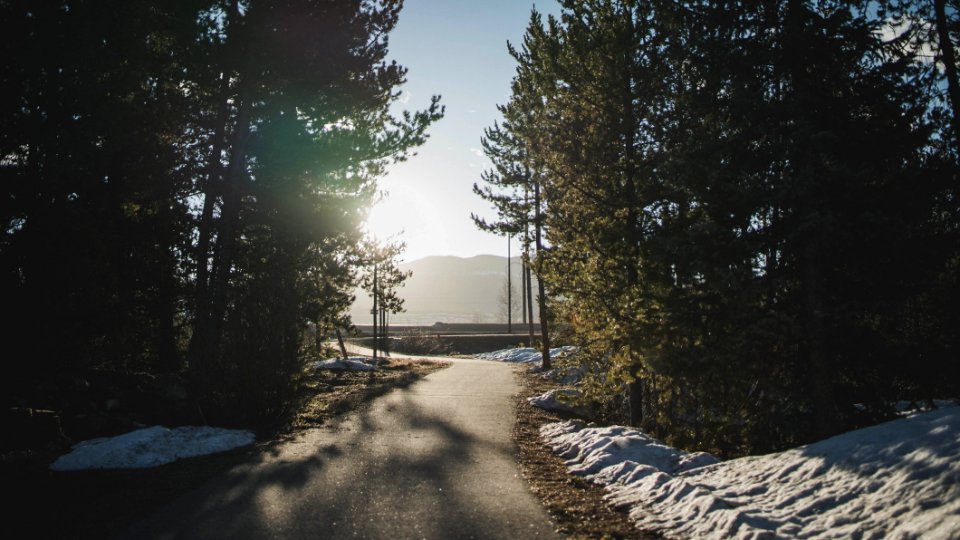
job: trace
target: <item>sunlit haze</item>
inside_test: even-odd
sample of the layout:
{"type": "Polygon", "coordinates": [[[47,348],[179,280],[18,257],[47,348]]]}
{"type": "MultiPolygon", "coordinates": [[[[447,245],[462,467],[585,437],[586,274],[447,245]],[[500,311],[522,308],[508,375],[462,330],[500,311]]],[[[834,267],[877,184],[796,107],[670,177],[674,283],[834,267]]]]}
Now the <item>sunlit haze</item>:
{"type": "MultiPolygon", "coordinates": [[[[505,254],[506,244],[504,238],[478,231],[470,218],[471,211],[487,218],[494,215],[487,203],[472,193],[472,186],[488,163],[480,150],[483,130],[500,117],[496,106],[508,100],[515,64],[506,49],[507,41],[519,45],[534,3],[516,0],[495,0],[480,2],[469,0],[407,0],[398,24],[390,39],[391,57],[410,70],[399,107],[413,110],[427,107],[431,95],[441,94],[446,116],[429,130],[430,138],[414,157],[393,167],[380,183],[386,197],[371,211],[367,229],[380,240],[395,239],[408,244],[402,258],[408,261],[431,255],[450,255],[505,254]]],[[[537,11],[556,14],[559,10],[555,0],[536,2],[537,11]]]]}

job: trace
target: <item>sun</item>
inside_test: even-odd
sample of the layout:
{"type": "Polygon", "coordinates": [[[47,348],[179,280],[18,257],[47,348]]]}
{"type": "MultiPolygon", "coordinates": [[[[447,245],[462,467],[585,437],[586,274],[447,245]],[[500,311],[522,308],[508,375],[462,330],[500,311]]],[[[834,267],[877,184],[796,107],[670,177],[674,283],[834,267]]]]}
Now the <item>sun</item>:
{"type": "Polygon", "coordinates": [[[404,260],[413,260],[434,252],[442,251],[448,244],[447,232],[437,208],[443,203],[417,187],[414,183],[393,182],[386,190],[385,195],[369,212],[365,225],[365,231],[376,240],[383,242],[401,241],[407,245],[403,255],[404,260]]]}

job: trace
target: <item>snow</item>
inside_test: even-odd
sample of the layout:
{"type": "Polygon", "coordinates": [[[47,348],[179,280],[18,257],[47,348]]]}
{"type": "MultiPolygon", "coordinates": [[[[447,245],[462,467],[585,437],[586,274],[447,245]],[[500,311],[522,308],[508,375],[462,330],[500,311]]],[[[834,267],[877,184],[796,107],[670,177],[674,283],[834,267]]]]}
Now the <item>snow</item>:
{"type": "Polygon", "coordinates": [[[723,538],[960,538],[960,407],[951,406],[836,436],[827,440],[778,453],[719,462],[708,454],[690,454],[665,445],[639,431],[619,426],[596,428],[570,422],[547,424],[540,429],[543,439],[566,459],[569,470],[605,486],[612,504],[626,508],[641,528],[658,530],[670,537],[723,538]]]}
{"type": "Polygon", "coordinates": [[[528,398],[528,402],[537,407],[548,410],[573,413],[583,417],[592,417],[591,411],[585,407],[572,405],[572,402],[581,396],[581,392],[576,389],[551,389],[543,394],[528,398]]]}
{"type": "Polygon", "coordinates": [[[539,375],[542,379],[565,385],[580,385],[587,372],[587,367],[583,365],[578,366],[566,366],[554,368],[543,372],[539,375]]]}
{"type": "MultiPolygon", "coordinates": [[[[506,349],[474,355],[477,359],[516,363],[528,363],[539,362],[543,359],[538,349],[526,347],[528,348],[518,348],[506,349]]],[[[569,346],[550,349],[551,358],[558,357],[575,352],[577,347],[569,346]]]]}
{"type": "Polygon", "coordinates": [[[50,469],[57,471],[71,471],[93,469],[121,469],[157,467],[180,459],[221,452],[254,443],[254,435],[251,431],[225,429],[205,426],[187,426],[172,428],[154,426],[126,433],[115,437],[95,439],[77,444],[70,453],[63,455],[50,465],[50,469]]]}
{"type": "Polygon", "coordinates": [[[910,401],[899,401],[894,406],[898,416],[907,417],[920,413],[926,412],[932,409],[937,409],[951,406],[960,405],[960,400],[954,399],[934,399],[930,403],[910,401]]]}
{"type": "Polygon", "coordinates": [[[316,361],[311,364],[311,367],[316,370],[324,369],[329,370],[369,371],[376,370],[376,366],[368,362],[368,359],[361,357],[351,357],[345,360],[338,358],[316,361]]]}

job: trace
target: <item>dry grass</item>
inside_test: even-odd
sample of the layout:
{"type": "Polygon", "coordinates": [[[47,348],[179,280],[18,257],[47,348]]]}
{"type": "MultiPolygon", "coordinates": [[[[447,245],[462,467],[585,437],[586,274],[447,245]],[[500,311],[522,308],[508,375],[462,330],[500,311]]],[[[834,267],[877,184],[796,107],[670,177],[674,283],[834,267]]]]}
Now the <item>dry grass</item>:
{"type": "Polygon", "coordinates": [[[556,386],[540,378],[523,372],[519,374],[523,388],[517,399],[517,420],[514,431],[514,439],[518,448],[521,471],[535,493],[557,523],[559,531],[575,539],[600,538],[623,539],[648,539],[661,538],[655,533],[638,530],[625,514],[614,509],[603,499],[604,492],[602,488],[584,479],[568,473],[562,459],[552,453],[539,437],[539,429],[543,424],[570,418],[570,416],[553,413],[534,407],[528,403],[526,398],[542,393],[556,386]]]}
{"type": "Polygon", "coordinates": [[[288,425],[281,432],[281,436],[286,437],[294,435],[300,430],[318,427],[333,417],[355,409],[360,405],[395,388],[406,386],[431,372],[448,366],[449,364],[424,360],[388,359],[375,371],[350,371],[322,370],[310,376],[302,385],[300,406],[288,425]]]}

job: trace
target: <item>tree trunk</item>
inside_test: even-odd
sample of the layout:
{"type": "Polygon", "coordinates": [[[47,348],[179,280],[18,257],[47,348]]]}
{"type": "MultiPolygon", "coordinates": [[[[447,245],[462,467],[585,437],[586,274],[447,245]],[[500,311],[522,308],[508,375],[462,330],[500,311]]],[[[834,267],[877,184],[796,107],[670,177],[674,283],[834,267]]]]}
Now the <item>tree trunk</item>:
{"type": "MultiPolygon", "coordinates": [[[[806,363],[800,368],[804,369],[812,414],[812,425],[808,435],[819,440],[836,434],[841,422],[836,404],[835,383],[839,376],[836,366],[830,364],[827,351],[824,293],[824,270],[820,241],[829,237],[831,233],[825,226],[815,226],[802,233],[797,241],[800,248],[797,271],[802,295],[797,306],[805,335],[801,357],[806,363]]],[[[804,104],[816,99],[819,81],[810,77],[805,65],[810,45],[810,33],[806,28],[811,16],[803,0],[788,0],[784,22],[783,53],[788,92],[784,98],[798,116],[803,115],[804,104]]],[[[816,194],[820,177],[807,164],[816,162],[818,158],[802,140],[789,145],[789,160],[796,165],[790,182],[799,187],[794,209],[799,222],[808,219],[819,224],[825,222],[816,194]]],[[[788,136],[797,137],[798,131],[788,136]]]]}
{"type": "Polygon", "coordinates": [[[178,373],[182,368],[182,360],[176,344],[176,329],[175,322],[177,310],[175,261],[173,255],[172,226],[168,203],[164,201],[162,221],[165,225],[164,230],[161,234],[161,262],[158,266],[158,354],[159,372],[164,373],[178,373]]]}
{"type": "MultiPolygon", "coordinates": [[[[624,52],[621,94],[621,127],[625,164],[622,199],[627,206],[625,229],[627,242],[627,257],[625,261],[627,282],[633,295],[640,282],[639,260],[640,256],[640,246],[643,235],[639,225],[639,210],[644,204],[639,193],[637,163],[636,138],[639,121],[634,106],[634,76],[631,70],[632,59],[629,55],[630,45],[634,40],[633,12],[625,13],[630,31],[623,47],[624,52]]],[[[631,347],[629,351],[630,373],[633,379],[628,385],[629,419],[631,425],[639,427],[643,419],[642,401],[643,397],[643,383],[640,378],[641,366],[631,347]]]]}
{"type": "Polygon", "coordinates": [[[526,298],[527,292],[526,267],[522,257],[521,262],[521,325],[527,325],[527,305],[526,298]]]}
{"type": "Polygon", "coordinates": [[[529,254],[527,254],[524,270],[526,277],[526,300],[527,320],[530,346],[533,346],[535,337],[534,326],[533,298],[532,275],[529,259],[529,254]]]}
{"type": "MultiPolygon", "coordinates": [[[[529,339],[528,344],[533,348],[534,340],[534,336],[532,284],[530,253],[530,246],[529,215],[527,214],[524,226],[523,272],[525,277],[524,303],[525,307],[524,310],[526,321],[528,328],[529,339]]],[[[529,203],[529,189],[525,187],[524,196],[524,202],[525,208],[529,203]]]]}
{"type": "Polygon", "coordinates": [[[227,74],[223,74],[222,98],[212,143],[212,147],[206,172],[206,179],[204,187],[204,201],[198,228],[198,239],[196,249],[196,263],[197,303],[198,311],[205,311],[210,308],[208,304],[210,244],[212,235],[213,223],[213,211],[216,203],[217,195],[216,186],[221,175],[222,167],[220,161],[224,143],[226,125],[229,121],[229,113],[226,95],[228,91],[227,74]]]}
{"type": "Polygon", "coordinates": [[[345,362],[349,358],[341,332],[339,328],[336,328],[335,331],[336,335],[339,345],[342,356],[345,362]]]}
{"type": "MultiPolygon", "coordinates": [[[[182,368],[182,362],[176,340],[177,293],[176,260],[174,253],[176,248],[176,218],[172,209],[173,202],[178,197],[175,185],[168,184],[158,202],[158,213],[160,228],[158,235],[159,245],[157,270],[157,299],[156,312],[158,328],[157,333],[157,367],[159,373],[178,373],[182,368]]],[[[168,95],[166,91],[167,85],[165,78],[161,78],[157,86],[160,90],[161,99],[167,108],[168,95]]]]}
{"type": "Polygon", "coordinates": [[[221,210],[220,227],[214,261],[213,274],[210,287],[211,304],[209,320],[209,330],[203,352],[204,362],[215,361],[220,355],[220,348],[224,329],[229,283],[234,262],[239,231],[243,186],[247,179],[246,158],[246,147],[249,134],[249,111],[251,107],[249,95],[250,82],[244,81],[237,102],[238,108],[236,130],[231,142],[231,158],[223,187],[223,204],[221,210]]]}
{"type": "Polygon", "coordinates": [[[380,313],[381,344],[381,348],[384,356],[389,356],[390,351],[389,348],[389,334],[387,317],[388,315],[387,310],[381,306],[380,313]]]}
{"type": "MultiPolygon", "coordinates": [[[[628,384],[629,402],[629,425],[636,427],[641,427],[641,423],[643,419],[643,383],[640,377],[640,368],[638,363],[633,363],[631,369],[631,375],[634,379],[628,384]]],[[[633,361],[633,355],[631,351],[631,361],[633,361]]]]}
{"type": "MultiPolygon", "coordinates": [[[[550,354],[550,343],[547,318],[547,309],[544,282],[542,278],[542,272],[538,272],[538,298],[542,345],[542,369],[551,369],[552,366],[550,354]]],[[[534,192],[535,220],[534,225],[538,264],[542,264],[540,260],[543,248],[542,239],[542,219],[540,207],[540,187],[539,182],[534,182],[534,192]]]]}
{"type": "Polygon", "coordinates": [[[511,245],[512,236],[507,235],[508,240],[507,253],[507,317],[508,333],[512,333],[512,278],[511,274],[512,270],[511,265],[511,245]]]}
{"type": "Polygon", "coordinates": [[[937,33],[948,86],[948,90],[952,111],[952,124],[957,152],[960,156],[960,82],[958,76],[956,54],[950,34],[945,9],[946,0],[934,0],[937,33]]]}
{"type": "Polygon", "coordinates": [[[809,382],[812,395],[813,419],[815,423],[812,434],[816,439],[823,439],[835,435],[840,429],[840,413],[836,407],[833,382],[839,374],[830,364],[824,350],[825,334],[826,325],[824,319],[821,285],[821,265],[818,251],[812,244],[805,249],[804,266],[805,311],[807,342],[807,357],[809,373],[809,382]]]}
{"type": "MultiPolygon", "coordinates": [[[[188,347],[188,364],[191,369],[200,369],[200,365],[209,351],[206,350],[212,330],[210,326],[211,320],[210,275],[211,240],[214,226],[213,214],[218,195],[217,188],[223,174],[221,158],[225,143],[227,126],[230,120],[229,109],[231,65],[226,65],[221,76],[221,83],[216,123],[212,141],[212,147],[206,169],[203,206],[197,230],[198,236],[195,254],[196,264],[195,318],[193,324],[191,340],[188,347]]],[[[240,17],[238,0],[232,0],[230,11],[230,20],[236,22],[240,17]]]]}

